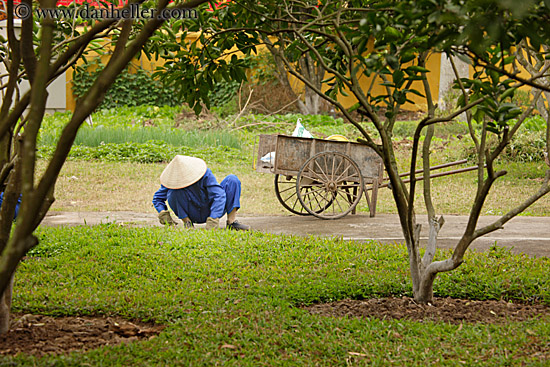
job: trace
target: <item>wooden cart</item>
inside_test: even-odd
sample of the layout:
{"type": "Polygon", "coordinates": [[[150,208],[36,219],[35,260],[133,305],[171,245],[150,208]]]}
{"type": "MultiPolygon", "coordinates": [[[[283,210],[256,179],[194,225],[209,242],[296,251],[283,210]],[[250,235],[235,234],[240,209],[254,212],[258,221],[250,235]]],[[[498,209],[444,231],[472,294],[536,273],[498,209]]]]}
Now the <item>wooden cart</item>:
{"type": "Polygon", "coordinates": [[[355,215],[355,209],[363,194],[367,201],[371,217],[375,217],[378,189],[383,179],[383,160],[368,146],[354,142],[295,137],[284,135],[259,135],[258,152],[255,167],[257,172],[275,174],[275,193],[282,206],[296,215],[313,215],[322,219],[335,219],[344,217],[351,212],[355,215]]]}

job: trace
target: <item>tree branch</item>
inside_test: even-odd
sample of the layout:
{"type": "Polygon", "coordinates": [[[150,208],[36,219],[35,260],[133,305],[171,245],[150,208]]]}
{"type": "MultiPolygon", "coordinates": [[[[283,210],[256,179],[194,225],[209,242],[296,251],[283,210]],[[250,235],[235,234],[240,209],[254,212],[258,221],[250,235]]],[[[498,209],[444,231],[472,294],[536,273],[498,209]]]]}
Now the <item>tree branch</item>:
{"type": "Polygon", "coordinates": [[[522,212],[550,191],[549,178],[550,180],[550,170],[547,170],[544,181],[540,189],[534,194],[517,207],[511,210],[494,222],[488,225],[473,232],[473,239],[475,239],[489,233],[502,228],[504,224],[522,212]]]}
{"type": "MultiPolygon", "coordinates": [[[[21,48],[21,54],[26,73],[27,76],[31,85],[33,84],[37,62],[36,56],[34,52],[33,41],[33,34],[34,18],[31,16],[26,19],[22,20],[21,35],[21,40],[20,44],[21,48]]],[[[22,3],[26,5],[31,10],[33,5],[31,0],[23,0],[22,3]]]]}
{"type": "MultiPolygon", "coordinates": [[[[447,54],[447,56],[450,61],[455,77],[464,98],[465,104],[469,104],[469,96],[460,77],[458,70],[451,54],[447,54]]],[[[479,142],[477,138],[472,124],[472,120],[471,111],[467,109],[466,114],[468,129],[470,136],[474,143],[477,152],[479,149],[479,142]]]]}
{"type": "Polygon", "coordinates": [[[542,73],[539,75],[534,76],[528,79],[523,78],[518,75],[508,71],[503,68],[497,67],[493,65],[480,56],[475,53],[476,52],[471,51],[474,57],[479,64],[485,68],[495,71],[504,75],[523,84],[528,85],[535,88],[544,90],[545,91],[550,92],[550,86],[536,83],[535,81],[546,76],[542,73]]]}

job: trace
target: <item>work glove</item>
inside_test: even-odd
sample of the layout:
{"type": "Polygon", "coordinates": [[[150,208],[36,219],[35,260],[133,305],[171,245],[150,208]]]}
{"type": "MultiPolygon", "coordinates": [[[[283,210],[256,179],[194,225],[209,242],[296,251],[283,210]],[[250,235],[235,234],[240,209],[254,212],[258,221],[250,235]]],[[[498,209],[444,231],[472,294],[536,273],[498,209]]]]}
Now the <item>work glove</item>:
{"type": "Polygon", "coordinates": [[[163,210],[158,214],[159,222],[164,225],[177,225],[177,221],[176,223],[171,216],[169,211],[167,210],[163,210]]]}
{"type": "Polygon", "coordinates": [[[218,229],[219,227],[219,218],[214,218],[208,217],[206,221],[206,229],[209,230],[214,229],[218,229]]]}

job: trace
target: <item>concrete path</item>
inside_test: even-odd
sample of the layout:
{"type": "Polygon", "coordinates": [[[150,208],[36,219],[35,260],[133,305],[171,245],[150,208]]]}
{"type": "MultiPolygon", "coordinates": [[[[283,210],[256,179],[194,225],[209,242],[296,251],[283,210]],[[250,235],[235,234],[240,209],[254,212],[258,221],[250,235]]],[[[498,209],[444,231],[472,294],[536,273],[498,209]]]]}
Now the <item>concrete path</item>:
{"type": "MultiPolygon", "coordinates": [[[[238,218],[242,222],[249,225],[254,230],[276,234],[328,236],[361,241],[373,239],[386,243],[403,242],[403,238],[397,215],[385,214],[378,214],[374,219],[366,215],[350,215],[338,220],[323,220],[309,216],[245,216],[238,218]]],[[[501,229],[476,240],[470,248],[480,250],[487,250],[494,244],[511,248],[514,253],[525,253],[532,256],[539,256],[550,257],[550,217],[529,217],[523,216],[514,218],[501,229]]],[[[91,225],[114,222],[120,224],[151,225],[160,226],[155,213],[115,212],[50,212],[41,224],[50,226],[61,225],[91,225]]],[[[454,248],[466,226],[467,220],[466,216],[447,215],[439,237],[438,248],[454,248]]],[[[419,215],[417,219],[422,226],[421,240],[426,242],[428,226],[425,215],[419,215]]],[[[478,227],[492,222],[499,217],[486,216],[481,218],[478,227]]],[[[195,227],[201,228],[202,224],[195,227]]]]}

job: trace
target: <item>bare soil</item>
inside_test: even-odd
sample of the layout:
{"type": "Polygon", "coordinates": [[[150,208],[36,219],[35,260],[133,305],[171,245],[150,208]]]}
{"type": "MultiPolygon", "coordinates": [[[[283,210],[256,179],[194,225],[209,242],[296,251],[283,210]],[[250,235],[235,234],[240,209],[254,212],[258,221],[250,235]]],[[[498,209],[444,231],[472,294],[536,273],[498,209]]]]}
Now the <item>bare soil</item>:
{"type": "Polygon", "coordinates": [[[163,330],[165,326],[148,323],[134,322],[115,317],[56,317],[28,314],[22,315],[13,315],[10,330],[6,335],[0,335],[0,355],[15,355],[21,353],[29,355],[40,356],[48,354],[66,354],[73,351],[84,351],[108,345],[116,345],[141,340],[147,340],[153,338],[163,330]]]}
{"type": "MultiPolygon", "coordinates": [[[[106,317],[56,317],[27,314],[25,315],[15,315],[10,331],[6,335],[0,336],[0,355],[15,355],[19,353],[38,356],[49,354],[66,354],[73,351],[84,351],[104,346],[151,339],[158,335],[163,330],[164,326],[138,322],[131,322],[120,318],[106,317]]],[[[421,322],[430,321],[455,324],[470,323],[504,323],[512,321],[524,321],[529,319],[550,317],[550,307],[536,304],[532,305],[511,303],[503,301],[476,301],[445,298],[435,298],[434,303],[427,305],[416,304],[410,297],[358,300],[345,300],[324,304],[317,304],[305,308],[311,313],[329,317],[353,317],[387,319],[406,319],[421,322]]],[[[550,347],[541,346],[546,349],[538,352],[550,353],[550,347]]]]}
{"type": "Polygon", "coordinates": [[[329,303],[312,305],[306,308],[310,313],[331,317],[359,317],[385,319],[406,319],[420,322],[429,321],[456,324],[468,323],[497,324],[512,321],[524,321],[538,317],[550,317],[550,307],[539,304],[520,304],[494,300],[480,301],[446,298],[434,298],[433,304],[424,305],[416,303],[412,298],[404,297],[400,298],[389,298],[358,300],[345,300],[329,303]]]}

